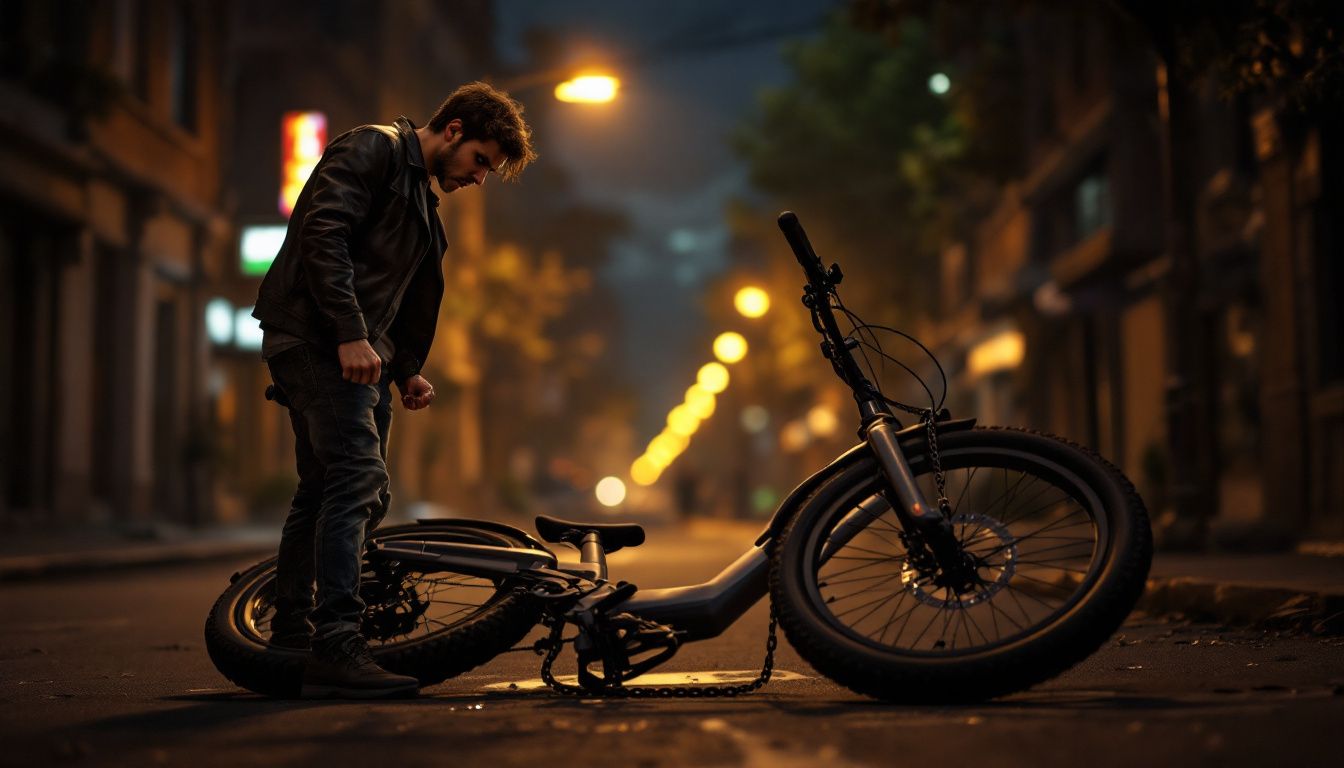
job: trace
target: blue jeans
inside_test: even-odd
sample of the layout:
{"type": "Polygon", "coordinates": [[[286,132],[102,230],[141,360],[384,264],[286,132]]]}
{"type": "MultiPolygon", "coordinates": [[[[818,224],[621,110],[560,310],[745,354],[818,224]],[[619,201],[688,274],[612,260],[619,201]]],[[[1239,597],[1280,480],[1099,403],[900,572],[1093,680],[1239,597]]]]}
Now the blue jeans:
{"type": "Polygon", "coordinates": [[[272,638],[312,634],[315,645],[357,632],[364,604],[359,595],[362,553],[365,536],[385,515],[390,499],[386,457],[392,415],[388,373],[377,385],[356,384],[342,379],[337,353],[306,344],[283,351],[267,360],[273,380],[289,401],[289,414],[294,433],[299,484],[283,529],[278,556],[275,615],[272,624],[272,638]]]}

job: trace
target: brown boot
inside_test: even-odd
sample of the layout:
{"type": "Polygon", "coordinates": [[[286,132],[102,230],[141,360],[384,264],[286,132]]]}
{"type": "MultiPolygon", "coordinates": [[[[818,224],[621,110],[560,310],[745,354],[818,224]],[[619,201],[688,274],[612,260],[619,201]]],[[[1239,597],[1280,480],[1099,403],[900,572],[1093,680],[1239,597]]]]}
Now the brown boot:
{"type": "Polygon", "coordinates": [[[356,633],[315,644],[304,673],[301,694],[302,698],[389,698],[415,695],[419,687],[417,678],[390,673],[381,668],[372,657],[363,637],[356,633]]]}

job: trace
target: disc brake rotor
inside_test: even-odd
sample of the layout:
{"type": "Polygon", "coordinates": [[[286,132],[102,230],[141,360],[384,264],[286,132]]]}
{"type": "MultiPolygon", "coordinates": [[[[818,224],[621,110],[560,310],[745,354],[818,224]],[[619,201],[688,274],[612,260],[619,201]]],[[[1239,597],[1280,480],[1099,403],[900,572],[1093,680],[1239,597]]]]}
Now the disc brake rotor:
{"type": "Polygon", "coordinates": [[[961,513],[952,518],[954,530],[960,530],[966,552],[974,559],[977,582],[972,589],[959,594],[950,588],[934,584],[927,574],[915,569],[907,560],[901,574],[901,579],[907,590],[918,600],[927,605],[939,608],[964,609],[985,601],[997,594],[1013,577],[1016,567],[1017,541],[1003,524],[995,518],[975,513],[961,513]]]}
{"type": "Polygon", "coordinates": [[[429,603],[421,597],[411,579],[404,577],[394,584],[376,582],[365,582],[361,587],[361,597],[367,603],[362,619],[363,632],[372,639],[385,640],[412,632],[418,624],[421,616],[428,610],[429,603]]]}

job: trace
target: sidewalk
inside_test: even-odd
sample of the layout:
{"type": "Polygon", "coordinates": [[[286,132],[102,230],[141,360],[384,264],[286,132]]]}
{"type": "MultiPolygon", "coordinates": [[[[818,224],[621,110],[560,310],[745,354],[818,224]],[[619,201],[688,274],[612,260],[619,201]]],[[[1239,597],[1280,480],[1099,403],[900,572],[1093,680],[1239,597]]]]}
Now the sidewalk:
{"type": "Polygon", "coordinates": [[[1138,608],[1154,615],[1181,615],[1191,619],[1214,621],[1231,625],[1304,631],[1320,634],[1344,634],[1344,557],[1287,552],[1267,554],[1209,553],[1159,553],[1155,556],[1147,588],[1138,608]]]}
{"type": "Polygon", "coordinates": [[[274,553],[280,536],[279,527],[230,527],[206,529],[160,528],[137,535],[127,535],[108,530],[54,534],[13,534],[5,537],[0,545],[0,583],[42,578],[54,578],[135,568],[236,559],[262,558],[274,553]]]}
{"type": "MultiPolygon", "coordinates": [[[[1292,552],[1266,554],[1214,553],[1157,553],[1139,610],[1157,616],[1180,617],[1224,624],[1344,635],[1344,557],[1292,552]]],[[[0,583],[123,569],[209,561],[259,559],[273,553],[279,538],[278,528],[230,528],[226,529],[163,531],[154,540],[122,538],[109,533],[57,537],[11,536],[0,545],[0,583]]],[[[712,520],[698,519],[676,532],[655,524],[648,527],[650,541],[675,534],[708,541],[727,550],[744,551],[764,529],[763,521],[712,520]]]]}

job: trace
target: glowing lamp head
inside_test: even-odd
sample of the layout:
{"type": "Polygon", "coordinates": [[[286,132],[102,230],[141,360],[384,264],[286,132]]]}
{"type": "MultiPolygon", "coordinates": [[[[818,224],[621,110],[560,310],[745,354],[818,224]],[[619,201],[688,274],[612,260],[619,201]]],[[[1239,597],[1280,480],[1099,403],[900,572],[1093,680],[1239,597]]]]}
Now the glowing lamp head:
{"type": "Polygon", "coordinates": [[[619,80],[613,77],[604,75],[583,75],[561,83],[555,87],[555,95],[558,100],[571,103],[606,103],[615,99],[619,86],[619,80]]]}

